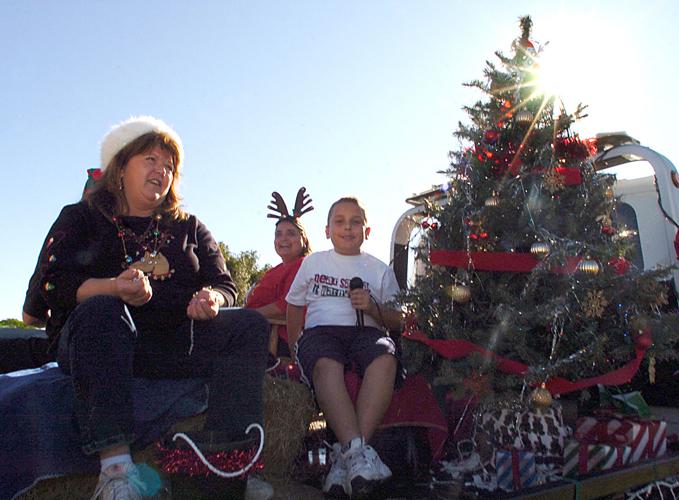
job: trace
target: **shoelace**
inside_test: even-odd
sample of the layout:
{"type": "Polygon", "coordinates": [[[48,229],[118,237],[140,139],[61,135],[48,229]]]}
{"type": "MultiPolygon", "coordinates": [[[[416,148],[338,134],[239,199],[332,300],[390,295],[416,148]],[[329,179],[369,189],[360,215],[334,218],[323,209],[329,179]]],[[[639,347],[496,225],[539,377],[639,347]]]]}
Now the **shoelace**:
{"type": "Polygon", "coordinates": [[[370,461],[366,455],[363,449],[359,449],[352,456],[352,460],[349,461],[350,467],[350,474],[353,474],[356,470],[361,468],[365,466],[371,466],[370,461]]]}
{"type": "Polygon", "coordinates": [[[330,457],[330,458],[333,462],[337,460],[341,457],[341,444],[337,443],[331,445],[328,441],[323,440],[323,442],[330,451],[329,453],[330,457]]]}
{"type": "Polygon", "coordinates": [[[98,499],[107,488],[112,488],[113,499],[127,499],[134,500],[141,499],[141,495],[139,493],[138,486],[144,486],[138,484],[138,478],[134,477],[136,475],[123,472],[123,473],[107,476],[107,479],[98,486],[93,495],[92,500],[98,499]]]}
{"type": "Polygon", "coordinates": [[[171,440],[183,439],[193,450],[204,465],[213,473],[222,478],[232,478],[240,476],[252,468],[258,461],[264,445],[264,432],[262,426],[256,423],[252,423],[246,429],[246,434],[249,434],[252,429],[255,428],[260,432],[260,442],[259,447],[255,455],[249,464],[237,471],[231,473],[219,470],[210,463],[190,437],[183,433],[176,433],[171,440]]]}
{"type": "Polygon", "coordinates": [[[135,500],[140,499],[144,496],[151,496],[157,493],[160,488],[161,484],[160,478],[157,473],[146,464],[134,464],[132,468],[110,475],[106,474],[106,480],[98,485],[91,499],[92,500],[98,499],[109,485],[113,491],[113,498],[118,499],[118,498],[135,500]]]}

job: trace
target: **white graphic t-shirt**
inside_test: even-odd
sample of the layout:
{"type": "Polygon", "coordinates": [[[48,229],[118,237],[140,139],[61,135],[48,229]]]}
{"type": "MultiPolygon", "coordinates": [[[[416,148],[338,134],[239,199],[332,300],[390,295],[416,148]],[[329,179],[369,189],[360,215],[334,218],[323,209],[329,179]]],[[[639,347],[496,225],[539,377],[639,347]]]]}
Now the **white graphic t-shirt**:
{"type": "MultiPolygon", "coordinates": [[[[372,255],[365,253],[349,256],[339,254],[333,250],[312,253],[305,258],[296,276],[286,297],[288,303],[299,306],[307,306],[304,328],[306,329],[321,325],[332,325],[351,326],[356,324],[356,310],[352,307],[348,296],[350,280],[354,277],[359,277],[378,303],[382,304],[394,297],[399,289],[393,269],[372,255]]],[[[366,313],[363,318],[365,326],[384,328],[366,313]]]]}

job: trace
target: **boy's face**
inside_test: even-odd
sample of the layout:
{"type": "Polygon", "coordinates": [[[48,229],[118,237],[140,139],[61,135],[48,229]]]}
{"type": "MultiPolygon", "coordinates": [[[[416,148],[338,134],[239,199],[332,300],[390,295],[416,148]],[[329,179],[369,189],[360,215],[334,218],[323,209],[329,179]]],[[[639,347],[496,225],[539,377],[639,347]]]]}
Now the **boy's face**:
{"type": "Polygon", "coordinates": [[[330,239],[336,252],[343,255],[356,255],[360,254],[361,245],[368,236],[370,232],[370,228],[366,227],[364,217],[362,211],[355,203],[349,202],[343,202],[336,205],[330,215],[329,224],[326,228],[326,237],[330,239]]]}

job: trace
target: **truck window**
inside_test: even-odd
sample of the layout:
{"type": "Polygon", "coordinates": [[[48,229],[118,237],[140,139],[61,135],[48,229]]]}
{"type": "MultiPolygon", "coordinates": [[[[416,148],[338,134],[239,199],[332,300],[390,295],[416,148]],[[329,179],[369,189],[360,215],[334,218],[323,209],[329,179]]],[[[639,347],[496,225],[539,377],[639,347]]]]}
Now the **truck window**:
{"type": "Polygon", "coordinates": [[[644,262],[641,247],[641,243],[638,230],[638,223],[636,213],[631,205],[623,202],[617,202],[614,214],[614,220],[619,228],[625,229],[631,232],[631,240],[633,251],[630,257],[631,262],[639,269],[644,270],[644,262]]]}

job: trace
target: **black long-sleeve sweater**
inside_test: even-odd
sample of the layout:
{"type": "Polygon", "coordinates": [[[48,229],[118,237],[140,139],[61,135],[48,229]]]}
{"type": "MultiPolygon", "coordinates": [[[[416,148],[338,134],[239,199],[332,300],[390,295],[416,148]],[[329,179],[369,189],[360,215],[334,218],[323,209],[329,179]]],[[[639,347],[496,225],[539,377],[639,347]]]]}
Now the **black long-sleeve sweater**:
{"type": "MultiPolygon", "coordinates": [[[[52,312],[47,324],[47,332],[51,339],[57,336],[71,312],[77,306],[76,293],[81,284],[89,278],[112,278],[122,273],[125,254],[116,226],[97,209],[90,206],[87,202],[81,202],[65,206],[50,230],[46,249],[47,253],[40,283],[43,296],[52,312]]],[[[161,232],[170,235],[158,249],[166,257],[173,272],[166,280],[150,280],[153,293],[151,300],[142,306],[129,308],[138,330],[151,335],[161,335],[169,329],[173,329],[186,318],[186,309],[193,293],[205,286],[209,286],[225,295],[225,306],[233,305],[237,296],[237,291],[218,246],[208,229],[194,216],[190,215],[186,220],[179,221],[164,219],[160,222],[161,232]]],[[[121,218],[121,224],[140,235],[154,222],[148,217],[125,217],[121,218]]],[[[126,241],[128,255],[136,251],[134,242],[126,241]]]]}

